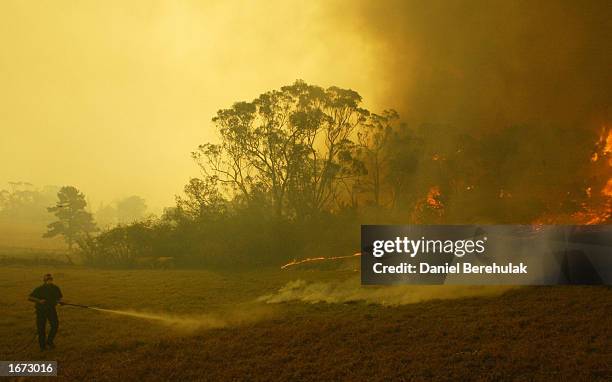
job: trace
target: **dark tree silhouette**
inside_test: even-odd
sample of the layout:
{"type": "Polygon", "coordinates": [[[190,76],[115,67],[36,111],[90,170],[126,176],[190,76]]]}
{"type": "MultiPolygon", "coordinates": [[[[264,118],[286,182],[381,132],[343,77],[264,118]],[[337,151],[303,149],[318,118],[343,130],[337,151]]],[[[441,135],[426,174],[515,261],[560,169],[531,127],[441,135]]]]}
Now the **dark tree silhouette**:
{"type": "Polygon", "coordinates": [[[252,102],[237,102],[231,108],[219,110],[213,121],[220,132],[221,142],[217,144],[203,144],[193,155],[205,173],[231,189],[244,200],[248,201],[264,195],[277,216],[314,215],[328,208],[339,199],[341,181],[354,176],[354,170],[359,168],[354,155],[356,131],[365,124],[370,113],[360,107],[361,96],[353,90],[335,87],[323,88],[297,81],[293,84],[262,94],[252,102]]]}
{"type": "Polygon", "coordinates": [[[70,249],[77,240],[84,238],[88,234],[97,230],[91,214],[85,210],[87,203],[84,195],[76,188],[72,186],[63,186],[57,194],[58,200],[56,206],[47,208],[48,212],[53,213],[58,220],[47,225],[48,230],[42,237],[49,238],[59,235],[63,236],[70,249]]]}

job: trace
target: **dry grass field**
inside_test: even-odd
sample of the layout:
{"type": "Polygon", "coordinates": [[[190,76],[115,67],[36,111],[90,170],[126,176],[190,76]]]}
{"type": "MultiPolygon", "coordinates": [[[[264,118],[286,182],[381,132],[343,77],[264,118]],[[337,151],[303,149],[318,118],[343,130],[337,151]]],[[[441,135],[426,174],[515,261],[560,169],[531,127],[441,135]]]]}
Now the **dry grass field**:
{"type": "MultiPolygon", "coordinates": [[[[445,380],[520,381],[543,380],[612,380],[612,289],[605,287],[536,287],[511,289],[501,293],[452,299],[434,298],[415,303],[390,306],[359,300],[336,303],[292,301],[273,304],[257,301],[260,296],[273,294],[289,282],[298,280],[334,283],[354,277],[351,271],[278,270],[226,273],[173,270],[105,271],[68,267],[54,268],[0,267],[0,304],[3,308],[0,323],[0,360],[58,360],[60,380],[90,381],[119,380],[161,381],[172,380],[286,380],[299,381],[344,380],[445,380]],[[40,354],[33,339],[34,323],[33,307],[25,300],[32,288],[39,284],[41,274],[53,271],[67,301],[152,315],[147,319],[67,306],[60,308],[60,329],[55,350],[40,354]]],[[[452,296],[449,286],[443,296],[452,296]]]]}

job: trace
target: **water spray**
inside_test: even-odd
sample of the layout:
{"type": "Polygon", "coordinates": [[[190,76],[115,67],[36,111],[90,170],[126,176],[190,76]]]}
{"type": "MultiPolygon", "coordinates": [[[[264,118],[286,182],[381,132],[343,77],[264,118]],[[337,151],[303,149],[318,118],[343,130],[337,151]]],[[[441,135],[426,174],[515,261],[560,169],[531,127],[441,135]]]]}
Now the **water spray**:
{"type": "Polygon", "coordinates": [[[119,310],[102,308],[88,305],[68,303],[63,303],[64,306],[71,306],[79,308],[94,310],[102,312],[125,316],[147,320],[151,321],[155,321],[161,324],[185,330],[191,330],[205,328],[219,328],[227,326],[227,321],[214,316],[206,315],[189,316],[189,317],[164,314],[147,313],[129,310],[119,310]]]}
{"type": "Polygon", "coordinates": [[[122,314],[123,311],[119,311],[101,308],[93,306],[91,306],[80,304],[67,303],[63,303],[60,305],[66,306],[70,306],[87,309],[109,312],[118,314],[122,314]]]}
{"type": "Polygon", "coordinates": [[[160,315],[143,313],[131,311],[121,310],[117,310],[101,308],[93,306],[86,305],[80,304],[66,303],[61,304],[67,306],[71,306],[81,308],[88,309],[115,314],[147,319],[163,321],[167,321],[172,320],[167,317],[168,316],[160,315]]]}

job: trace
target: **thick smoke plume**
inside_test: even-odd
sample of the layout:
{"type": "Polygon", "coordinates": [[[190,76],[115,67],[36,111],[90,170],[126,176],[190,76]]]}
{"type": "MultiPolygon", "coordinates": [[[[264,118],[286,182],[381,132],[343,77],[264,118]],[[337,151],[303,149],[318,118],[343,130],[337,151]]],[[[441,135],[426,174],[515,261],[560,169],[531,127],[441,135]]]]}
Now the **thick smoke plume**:
{"type": "Polygon", "coordinates": [[[569,223],[595,221],[591,218],[577,218],[574,214],[582,209],[596,212],[595,216],[606,216],[609,204],[594,199],[609,192],[607,183],[612,176],[612,168],[591,161],[597,144],[612,126],[610,95],[612,87],[612,30],[610,23],[612,8],[609,1],[597,0],[582,2],[563,0],[526,1],[389,0],[380,2],[367,1],[343,3],[334,10],[340,25],[363,37],[376,58],[371,70],[383,80],[377,86],[378,104],[396,109],[425,154],[413,160],[406,149],[405,169],[417,162],[409,186],[423,181],[425,188],[436,191],[445,209],[443,218],[446,222],[487,221],[501,223],[529,223],[535,221],[569,223]],[[465,192],[462,182],[466,183],[471,192],[465,192]],[[437,179],[434,175],[439,168],[442,175],[437,179]]]}
{"type": "Polygon", "coordinates": [[[365,1],[355,7],[338,7],[339,19],[346,20],[347,13],[351,15],[346,27],[371,37],[379,58],[377,71],[386,74],[386,103],[397,108],[405,118],[414,123],[436,123],[451,124],[456,128],[471,130],[486,130],[513,124],[555,124],[598,129],[602,123],[610,122],[610,100],[612,56],[612,29],[609,22],[612,12],[609,1],[599,0],[582,2],[561,0],[543,1],[455,1],[451,0],[417,1],[392,0],[380,2],[365,1]]]}

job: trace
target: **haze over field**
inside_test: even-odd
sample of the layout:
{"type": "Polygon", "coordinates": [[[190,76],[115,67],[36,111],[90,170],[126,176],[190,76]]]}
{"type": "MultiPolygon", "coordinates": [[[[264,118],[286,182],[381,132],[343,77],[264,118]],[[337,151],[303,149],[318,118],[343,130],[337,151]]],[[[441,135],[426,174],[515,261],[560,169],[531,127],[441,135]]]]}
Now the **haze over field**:
{"type": "Polygon", "coordinates": [[[608,1],[593,1],[585,5],[567,1],[547,1],[535,7],[529,2],[417,2],[372,2],[334,1],[290,2],[163,1],[97,2],[43,1],[35,3],[9,0],[0,3],[0,84],[0,124],[2,131],[0,147],[0,185],[10,181],[26,181],[39,185],[76,185],[88,195],[93,206],[133,194],[143,196],[154,213],[173,203],[174,196],[197,170],[188,154],[200,143],[216,139],[211,120],[217,110],[240,100],[250,100],[266,90],[279,88],[299,78],[325,87],[334,85],[359,91],[368,109],[396,108],[409,123],[440,122],[470,131],[523,122],[572,124],[591,131],[594,137],[610,119],[610,28],[606,28],[608,1]]]}

